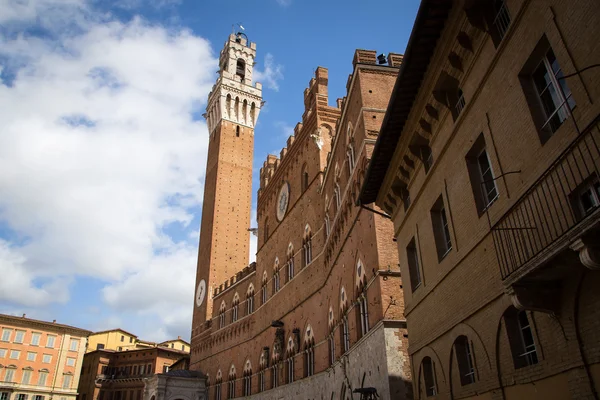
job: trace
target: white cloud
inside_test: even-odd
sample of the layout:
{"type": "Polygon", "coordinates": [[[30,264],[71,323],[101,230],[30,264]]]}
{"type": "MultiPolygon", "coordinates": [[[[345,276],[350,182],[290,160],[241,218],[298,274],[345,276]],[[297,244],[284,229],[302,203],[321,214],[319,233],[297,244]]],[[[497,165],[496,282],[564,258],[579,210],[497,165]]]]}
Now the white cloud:
{"type": "Polygon", "coordinates": [[[256,82],[260,82],[268,88],[278,92],[279,89],[279,81],[284,79],[283,72],[284,67],[280,64],[275,64],[274,58],[271,53],[266,53],[264,60],[264,70],[254,69],[254,79],[256,82]]]}
{"type": "Polygon", "coordinates": [[[292,1],[293,0],[276,0],[279,5],[285,7],[291,5],[292,1]]]}
{"type": "Polygon", "coordinates": [[[0,21],[9,21],[5,36],[0,35],[0,65],[4,82],[0,82],[0,221],[15,233],[0,238],[0,300],[26,306],[42,306],[49,301],[64,302],[69,301],[69,286],[77,276],[97,278],[106,283],[102,293],[107,304],[121,307],[127,303],[136,314],[150,315],[164,325],[164,332],[173,332],[174,327],[190,327],[197,240],[189,237],[198,227],[189,225],[202,199],[202,184],[207,147],[207,130],[203,121],[193,121],[192,114],[201,111],[215,78],[216,60],[208,42],[185,30],[175,30],[150,24],[137,17],[126,24],[106,15],[95,15],[78,0],[0,0],[0,21]],[[64,30],[51,14],[52,4],[81,21],[77,30],[64,30]],[[22,27],[33,21],[43,24],[55,34],[36,37],[22,33],[22,27]],[[163,231],[168,224],[182,234],[172,238],[163,231]]]}

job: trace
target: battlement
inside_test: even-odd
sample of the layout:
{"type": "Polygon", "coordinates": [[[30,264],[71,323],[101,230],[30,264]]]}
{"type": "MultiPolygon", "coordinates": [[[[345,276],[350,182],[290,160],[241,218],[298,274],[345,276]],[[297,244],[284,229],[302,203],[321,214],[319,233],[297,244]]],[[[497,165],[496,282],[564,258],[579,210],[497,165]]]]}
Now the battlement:
{"type": "Polygon", "coordinates": [[[238,272],[223,283],[213,289],[213,297],[216,297],[235,285],[251,274],[256,271],[256,262],[252,262],[252,263],[238,272]]]}

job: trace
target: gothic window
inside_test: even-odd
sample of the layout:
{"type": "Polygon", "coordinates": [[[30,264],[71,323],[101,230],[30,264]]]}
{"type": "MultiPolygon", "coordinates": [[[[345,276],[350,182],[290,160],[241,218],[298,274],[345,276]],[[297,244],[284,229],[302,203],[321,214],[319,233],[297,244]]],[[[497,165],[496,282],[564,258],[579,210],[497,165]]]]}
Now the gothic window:
{"type": "Polygon", "coordinates": [[[304,353],[304,357],[305,377],[313,376],[314,372],[314,346],[315,342],[313,329],[309,324],[305,331],[304,342],[304,346],[305,350],[304,353]]]}
{"type": "Polygon", "coordinates": [[[274,388],[278,387],[279,383],[279,380],[277,368],[277,364],[275,364],[271,367],[272,381],[272,388],[274,388]]]}
{"type": "Polygon", "coordinates": [[[238,126],[236,126],[236,137],[239,137],[240,135],[240,127],[238,126]]]}
{"type": "Polygon", "coordinates": [[[341,205],[341,190],[338,182],[336,182],[335,185],[334,192],[336,204],[336,212],[340,209],[341,205]]]}
{"type": "Polygon", "coordinates": [[[269,235],[269,223],[268,218],[269,217],[265,218],[264,229],[264,242],[262,243],[266,243],[268,239],[269,235]]]}
{"type": "Polygon", "coordinates": [[[215,384],[215,395],[214,399],[217,400],[222,400],[222,374],[220,369],[217,373],[215,384]]]}
{"type": "Polygon", "coordinates": [[[328,237],[330,234],[330,229],[331,229],[330,225],[330,221],[329,214],[326,214],[325,219],[325,224],[326,236],[328,237]]]}
{"type": "Polygon", "coordinates": [[[304,234],[303,245],[303,266],[305,267],[309,265],[312,261],[312,233],[309,225],[306,225],[304,234]]]}
{"type": "Polygon", "coordinates": [[[365,335],[369,331],[368,308],[368,302],[366,290],[361,293],[362,294],[358,297],[356,310],[359,323],[361,328],[360,333],[361,331],[361,337],[365,335]]]}
{"type": "Polygon", "coordinates": [[[356,164],[355,159],[355,152],[354,147],[352,142],[348,143],[347,154],[349,169],[349,175],[352,175],[352,173],[354,169],[356,164]]]}
{"type": "Polygon", "coordinates": [[[472,349],[471,344],[466,336],[462,335],[456,339],[454,346],[461,384],[464,386],[475,382],[475,370],[473,362],[472,349]]]}
{"type": "Polygon", "coordinates": [[[273,293],[275,293],[279,291],[280,287],[280,276],[279,261],[277,257],[275,260],[273,279],[273,293]]]}
{"type": "Polygon", "coordinates": [[[261,353],[259,360],[259,368],[260,368],[258,376],[259,381],[258,386],[258,391],[261,392],[265,390],[266,389],[265,372],[268,368],[268,347],[265,347],[261,353]]]}
{"type": "Polygon", "coordinates": [[[254,312],[254,288],[252,284],[251,283],[248,289],[246,297],[247,307],[247,315],[249,315],[254,312]]]}
{"type": "Polygon", "coordinates": [[[245,365],[243,373],[243,383],[242,392],[243,396],[247,396],[251,395],[251,387],[252,369],[251,364],[249,360],[247,360],[245,364],[245,365]]]}
{"type": "Polygon", "coordinates": [[[287,256],[288,257],[287,266],[288,272],[287,270],[288,278],[288,282],[292,279],[293,279],[295,273],[294,268],[294,262],[293,245],[290,243],[288,247],[288,251],[287,256]]]}
{"type": "Polygon", "coordinates": [[[226,303],[223,301],[221,304],[219,312],[219,328],[221,328],[225,327],[225,321],[226,307],[226,303]]]}
{"type": "Polygon", "coordinates": [[[235,294],[232,305],[232,313],[231,318],[232,322],[234,322],[238,320],[239,304],[239,297],[238,293],[235,293],[235,294]]]}
{"type": "Polygon", "coordinates": [[[342,319],[342,326],[340,330],[341,340],[343,348],[343,353],[345,353],[349,350],[350,346],[350,338],[349,325],[348,320],[346,314],[342,319]]]}
{"type": "Polygon", "coordinates": [[[229,377],[228,382],[228,399],[231,399],[236,397],[235,392],[236,386],[235,388],[236,378],[236,371],[234,365],[232,365],[230,369],[229,377]]]}
{"type": "Polygon", "coordinates": [[[265,271],[263,275],[263,278],[261,290],[261,298],[262,304],[265,304],[267,300],[267,282],[268,284],[267,272],[265,271]]]}
{"type": "Polygon", "coordinates": [[[286,383],[293,383],[294,381],[294,369],[295,371],[294,363],[294,355],[292,354],[288,356],[289,357],[285,360],[286,370],[286,383]]]}

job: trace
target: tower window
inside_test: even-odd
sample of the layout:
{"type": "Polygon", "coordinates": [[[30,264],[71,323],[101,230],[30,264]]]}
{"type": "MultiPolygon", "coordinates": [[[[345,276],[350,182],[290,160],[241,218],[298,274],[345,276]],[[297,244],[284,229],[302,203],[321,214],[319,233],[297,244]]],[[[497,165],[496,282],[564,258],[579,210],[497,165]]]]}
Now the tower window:
{"type": "Polygon", "coordinates": [[[236,137],[239,137],[240,135],[240,127],[238,126],[236,126],[236,137]]]}
{"type": "Polygon", "coordinates": [[[236,75],[240,76],[240,77],[242,81],[245,79],[245,75],[246,65],[244,60],[243,59],[239,59],[237,60],[236,71],[236,75]]]}

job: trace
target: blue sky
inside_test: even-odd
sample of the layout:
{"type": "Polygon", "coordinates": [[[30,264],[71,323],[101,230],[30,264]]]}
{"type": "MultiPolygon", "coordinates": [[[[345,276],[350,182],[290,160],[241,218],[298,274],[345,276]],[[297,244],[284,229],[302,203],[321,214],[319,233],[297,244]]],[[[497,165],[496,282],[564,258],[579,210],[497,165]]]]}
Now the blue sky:
{"type": "Polygon", "coordinates": [[[258,170],[269,152],[278,152],[303,113],[303,92],[318,65],[329,68],[329,104],[343,96],[355,48],[374,49],[379,53],[404,52],[419,3],[413,0],[367,2],[363,1],[266,0],[245,1],[189,0],[130,0],[108,1],[66,0],[0,0],[0,275],[0,312],[63,322],[96,331],[118,326],[151,341],[178,336],[189,338],[207,142],[206,126],[200,118],[209,91],[216,78],[217,56],[234,23],[242,23],[250,40],[258,43],[257,69],[267,104],[259,118],[255,136],[254,202],[258,170]]]}

